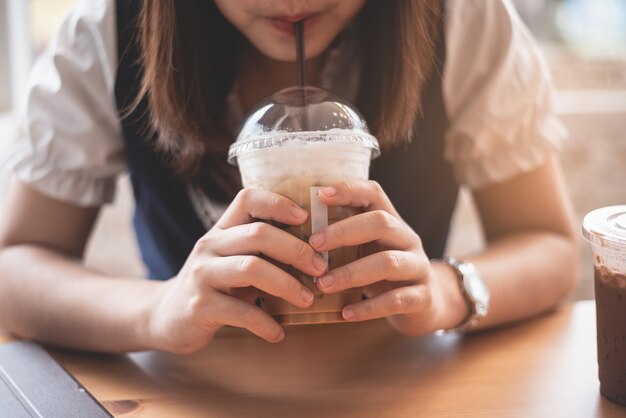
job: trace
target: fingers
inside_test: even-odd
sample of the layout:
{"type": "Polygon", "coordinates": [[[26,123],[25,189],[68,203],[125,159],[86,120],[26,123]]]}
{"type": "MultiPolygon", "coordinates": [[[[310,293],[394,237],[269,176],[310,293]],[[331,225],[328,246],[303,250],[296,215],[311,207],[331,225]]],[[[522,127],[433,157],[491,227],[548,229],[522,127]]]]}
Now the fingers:
{"type": "Polygon", "coordinates": [[[381,187],[377,182],[369,180],[362,180],[355,179],[334,184],[332,187],[326,187],[320,190],[319,195],[320,201],[329,206],[341,206],[364,207],[367,211],[376,210],[381,210],[386,211],[395,216],[399,217],[397,212],[381,187]]]}
{"type": "Polygon", "coordinates": [[[393,281],[400,281],[407,280],[418,281],[422,278],[428,277],[430,265],[424,257],[424,261],[413,253],[390,250],[378,252],[332,270],[318,278],[317,284],[319,289],[325,293],[333,293],[347,289],[365,286],[384,280],[393,281]]]}
{"type": "Polygon", "coordinates": [[[280,342],[284,337],[284,331],[281,326],[266,313],[256,306],[242,301],[235,298],[217,293],[211,299],[210,313],[206,314],[210,318],[210,322],[216,322],[220,324],[247,329],[254,334],[270,342],[280,342]]]}
{"type": "Polygon", "coordinates": [[[256,222],[248,224],[236,226],[223,231],[213,237],[208,238],[216,241],[213,245],[209,245],[214,253],[220,256],[247,255],[256,255],[261,254],[285,264],[291,265],[297,269],[312,276],[318,276],[326,271],[327,264],[321,256],[306,242],[286,232],[266,223],[256,222]]]}
{"type": "Polygon", "coordinates": [[[363,321],[373,319],[405,314],[417,314],[428,311],[432,302],[432,298],[428,287],[423,285],[415,285],[396,288],[370,299],[351,305],[345,307],[342,312],[343,318],[347,321],[363,321]]]}
{"type": "Polygon", "coordinates": [[[253,304],[260,295],[259,290],[255,288],[250,286],[251,287],[236,288],[232,289],[232,291],[228,293],[234,297],[246,302],[253,304]]]}
{"type": "Polygon", "coordinates": [[[299,225],[305,222],[308,215],[306,211],[287,198],[272,192],[259,189],[250,189],[246,188],[241,190],[216,225],[220,228],[224,229],[251,222],[257,219],[270,220],[289,225],[299,225]]]}
{"type": "Polygon", "coordinates": [[[318,231],[310,237],[309,242],[317,252],[329,251],[340,247],[360,245],[370,242],[376,242],[385,247],[405,250],[421,245],[419,238],[409,226],[397,217],[383,210],[375,210],[360,214],[341,220],[318,231]]]}
{"type": "Polygon", "coordinates": [[[226,292],[230,289],[252,286],[267,293],[279,297],[296,306],[303,308],[308,307],[313,303],[314,294],[295,278],[278,267],[256,256],[231,256],[213,258],[210,263],[198,262],[192,272],[192,276],[199,286],[218,289],[226,292]]]}

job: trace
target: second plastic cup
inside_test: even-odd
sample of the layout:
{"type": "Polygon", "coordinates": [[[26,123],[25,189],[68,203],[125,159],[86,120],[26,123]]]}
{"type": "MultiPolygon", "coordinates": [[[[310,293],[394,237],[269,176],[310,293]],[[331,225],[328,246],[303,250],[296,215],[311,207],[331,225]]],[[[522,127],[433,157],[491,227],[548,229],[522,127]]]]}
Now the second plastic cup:
{"type": "Polygon", "coordinates": [[[595,210],[587,214],[583,222],[583,235],[591,243],[594,263],[594,274],[597,326],[597,339],[600,391],[607,398],[622,405],[626,406],[626,205],[607,207],[595,210]]]}

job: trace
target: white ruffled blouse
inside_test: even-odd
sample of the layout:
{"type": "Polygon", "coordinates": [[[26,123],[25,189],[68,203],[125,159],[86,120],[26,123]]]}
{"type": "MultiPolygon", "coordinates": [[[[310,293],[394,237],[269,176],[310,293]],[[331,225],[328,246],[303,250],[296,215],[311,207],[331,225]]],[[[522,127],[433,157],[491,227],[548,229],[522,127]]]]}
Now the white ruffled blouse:
{"type": "MultiPolygon", "coordinates": [[[[453,165],[458,182],[473,189],[478,189],[539,167],[557,149],[564,136],[564,129],[554,114],[551,97],[551,83],[547,68],[533,39],[508,0],[448,0],[445,20],[446,62],[442,81],[444,103],[450,124],[445,136],[444,156],[453,165]]],[[[23,115],[22,134],[10,162],[18,179],[48,196],[81,206],[99,206],[113,200],[116,176],[126,170],[124,143],[114,93],[117,60],[115,0],[80,0],[64,21],[31,73],[23,115]]],[[[344,52],[331,54],[323,78],[325,87],[352,98],[355,94],[356,83],[338,83],[337,80],[352,80],[349,55],[344,52]]],[[[231,99],[231,113],[237,113],[231,99]]]]}

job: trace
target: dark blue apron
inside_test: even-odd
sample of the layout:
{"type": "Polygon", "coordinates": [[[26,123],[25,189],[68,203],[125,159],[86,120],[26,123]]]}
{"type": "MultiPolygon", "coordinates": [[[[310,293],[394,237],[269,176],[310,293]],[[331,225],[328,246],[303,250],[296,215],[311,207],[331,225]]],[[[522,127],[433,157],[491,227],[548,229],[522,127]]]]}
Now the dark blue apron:
{"type": "MultiPolygon", "coordinates": [[[[117,0],[118,55],[119,63],[116,78],[115,93],[124,136],[129,172],[135,198],[134,226],[143,260],[148,269],[150,278],[163,280],[176,276],[196,242],[206,231],[188,197],[185,182],[179,179],[153,146],[154,137],[146,129],[150,117],[145,98],[129,116],[121,117],[139,92],[143,72],[139,62],[139,48],[137,42],[137,19],[140,2],[136,0],[117,0]]],[[[437,47],[437,64],[423,92],[423,112],[417,116],[416,131],[412,142],[387,151],[372,163],[370,177],[379,182],[402,217],[421,237],[426,252],[429,257],[441,257],[444,251],[450,223],[458,192],[458,186],[453,177],[452,168],[443,158],[444,134],[448,125],[442,97],[442,79],[445,55],[445,43],[442,35],[437,47]]]]}

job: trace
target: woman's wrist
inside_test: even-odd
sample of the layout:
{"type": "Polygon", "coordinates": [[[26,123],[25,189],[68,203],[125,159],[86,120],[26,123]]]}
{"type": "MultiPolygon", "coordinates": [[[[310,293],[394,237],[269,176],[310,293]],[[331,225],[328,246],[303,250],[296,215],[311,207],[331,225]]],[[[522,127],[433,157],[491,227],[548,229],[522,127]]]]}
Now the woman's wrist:
{"type": "Polygon", "coordinates": [[[139,350],[149,350],[160,349],[158,339],[154,330],[155,326],[154,321],[162,296],[166,282],[147,280],[141,286],[145,286],[144,293],[140,303],[138,303],[137,308],[133,322],[134,326],[132,331],[136,337],[136,344],[139,350]]]}
{"type": "Polygon", "coordinates": [[[457,327],[468,316],[469,310],[467,302],[463,296],[459,285],[459,281],[456,273],[452,267],[444,263],[437,261],[432,261],[431,266],[433,273],[436,282],[440,289],[440,309],[438,309],[438,316],[436,323],[438,329],[448,330],[457,327]]]}

